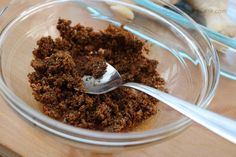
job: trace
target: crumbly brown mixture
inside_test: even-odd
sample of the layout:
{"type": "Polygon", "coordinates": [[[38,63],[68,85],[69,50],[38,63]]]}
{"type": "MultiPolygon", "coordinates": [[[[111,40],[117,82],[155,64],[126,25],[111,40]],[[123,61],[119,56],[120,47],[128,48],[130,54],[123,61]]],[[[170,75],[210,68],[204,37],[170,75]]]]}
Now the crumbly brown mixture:
{"type": "Polygon", "coordinates": [[[141,92],[128,88],[122,87],[108,93],[100,95],[92,95],[86,94],[81,78],[85,75],[92,75],[99,78],[105,71],[107,62],[114,66],[120,73],[124,81],[131,81],[141,83],[164,90],[165,83],[156,70],[158,62],[153,60],[148,59],[141,54],[148,51],[144,42],[129,32],[120,27],[110,25],[104,30],[96,32],[90,27],[85,27],[79,24],[72,27],[70,20],[58,19],[57,29],[60,33],[60,37],[54,40],[50,37],[42,37],[37,43],[37,47],[33,52],[34,58],[30,64],[35,70],[28,75],[30,84],[33,90],[33,94],[36,100],[42,103],[43,107],[43,113],[53,118],[68,124],[79,127],[96,130],[114,132],[126,131],[153,115],[157,113],[157,100],[141,92]]]}

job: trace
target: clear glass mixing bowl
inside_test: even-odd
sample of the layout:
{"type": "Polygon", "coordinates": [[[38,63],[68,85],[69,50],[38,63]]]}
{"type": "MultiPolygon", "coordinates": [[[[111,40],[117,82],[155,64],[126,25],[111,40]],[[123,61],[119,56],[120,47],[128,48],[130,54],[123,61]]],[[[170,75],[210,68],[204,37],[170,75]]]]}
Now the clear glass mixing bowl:
{"type": "Polygon", "coordinates": [[[37,127],[44,130],[48,136],[53,136],[62,141],[77,147],[96,151],[109,152],[117,150],[126,149],[161,142],[184,130],[192,121],[164,104],[160,103],[159,108],[159,113],[143,123],[131,132],[123,133],[109,133],[94,131],[73,127],[54,120],[44,115],[40,112],[41,106],[32,96],[32,92],[26,75],[33,70],[30,65],[32,57],[32,51],[36,46],[36,41],[43,36],[51,35],[53,37],[57,36],[56,24],[59,17],[72,20],[74,24],[79,22],[84,25],[93,27],[97,30],[105,28],[110,23],[117,25],[125,24],[124,28],[150,43],[151,51],[147,57],[158,60],[160,63],[157,69],[166,81],[169,93],[195,104],[202,108],[206,108],[213,97],[218,84],[219,74],[219,64],[217,54],[208,39],[195,24],[195,23],[184,14],[170,5],[162,1],[159,2],[168,6],[188,18],[191,23],[185,27],[178,24],[164,16],[150,11],[141,7],[117,1],[107,0],[56,0],[52,1],[33,1],[17,1],[11,4],[0,19],[1,23],[0,45],[1,51],[1,71],[0,86],[1,92],[7,102],[24,120],[33,124],[32,127],[37,127]],[[117,4],[130,8],[134,14],[134,20],[128,19],[111,9],[110,5],[115,5],[117,4]]]}

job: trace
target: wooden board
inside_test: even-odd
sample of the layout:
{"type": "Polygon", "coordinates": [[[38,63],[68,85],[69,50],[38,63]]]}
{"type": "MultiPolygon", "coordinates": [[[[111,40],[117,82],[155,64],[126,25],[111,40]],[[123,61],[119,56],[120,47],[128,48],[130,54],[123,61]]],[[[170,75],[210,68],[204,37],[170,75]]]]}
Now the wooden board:
{"type": "MultiPolygon", "coordinates": [[[[143,149],[126,152],[120,152],[119,154],[105,155],[83,151],[61,143],[44,133],[39,131],[20,118],[5,102],[1,96],[0,99],[0,156],[6,156],[17,157],[21,156],[28,157],[78,157],[94,157],[98,156],[101,157],[105,156],[124,157],[128,156],[145,157],[191,157],[189,156],[198,157],[236,157],[236,149],[235,145],[221,138],[195,123],[185,131],[172,139],[163,143],[143,149]]],[[[210,106],[210,109],[223,115],[236,119],[236,100],[235,96],[236,92],[236,81],[229,80],[224,78],[221,78],[219,87],[217,93],[210,106]]],[[[5,0],[1,0],[0,5],[6,2],[5,0]]]]}

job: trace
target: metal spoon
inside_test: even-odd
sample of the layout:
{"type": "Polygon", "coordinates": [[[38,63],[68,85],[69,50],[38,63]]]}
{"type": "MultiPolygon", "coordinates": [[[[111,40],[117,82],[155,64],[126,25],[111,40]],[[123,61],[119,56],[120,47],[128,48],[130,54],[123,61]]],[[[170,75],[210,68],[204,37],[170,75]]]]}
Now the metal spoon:
{"type": "Polygon", "coordinates": [[[142,84],[130,82],[127,83],[123,82],[119,73],[114,67],[107,63],[106,73],[99,79],[95,79],[91,76],[84,76],[82,79],[84,83],[86,90],[87,94],[103,94],[113,90],[121,86],[130,87],[136,89],[145,93],[165,103],[176,110],[193,120],[212,131],[230,141],[236,144],[236,121],[233,120],[199,107],[195,105],[185,101],[166,93],[159,90],[142,84]]]}

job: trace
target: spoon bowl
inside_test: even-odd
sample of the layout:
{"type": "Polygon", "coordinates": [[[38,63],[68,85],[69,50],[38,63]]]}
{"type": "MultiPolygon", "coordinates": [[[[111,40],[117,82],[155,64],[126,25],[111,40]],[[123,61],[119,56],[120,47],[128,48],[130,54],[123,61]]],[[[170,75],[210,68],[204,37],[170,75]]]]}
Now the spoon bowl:
{"type": "Polygon", "coordinates": [[[97,79],[91,76],[84,76],[82,79],[84,83],[86,90],[87,93],[92,94],[103,94],[113,90],[117,88],[122,85],[122,81],[121,77],[119,73],[114,67],[107,63],[106,62],[107,66],[106,71],[104,75],[101,77],[97,79]]]}

